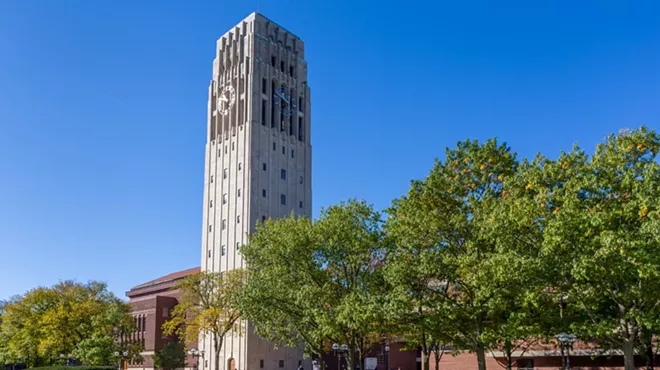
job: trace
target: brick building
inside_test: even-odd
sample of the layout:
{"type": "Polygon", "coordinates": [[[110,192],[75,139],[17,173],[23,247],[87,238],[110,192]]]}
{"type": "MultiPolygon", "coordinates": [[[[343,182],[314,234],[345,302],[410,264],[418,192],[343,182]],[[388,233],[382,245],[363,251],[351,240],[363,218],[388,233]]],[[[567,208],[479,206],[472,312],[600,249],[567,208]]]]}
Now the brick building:
{"type": "MultiPolygon", "coordinates": [[[[572,370],[624,370],[622,355],[620,351],[599,352],[594,345],[577,342],[570,354],[570,364],[572,370]]],[[[378,370],[422,370],[421,355],[420,350],[406,350],[403,343],[395,342],[388,345],[389,351],[385,351],[385,346],[375,346],[365,357],[373,358],[378,370]]],[[[514,353],[515,364],[512,369],[521,370],[541,369],[546,370],[560,370],[562,365],[561,354],[558,348],[553,344],[540,344],[523,353],[514,353]]],[[[475,353],[461,352],[454,355],[449,351],[444,353],[436,369],[433,356],[431,356],[429,370],[471,370],[477,369],[477,358],[475,353]]],[[[506,369],[506,364],[505,356],[499,351],[486,352],[486,363],[487,369],[506,369]]],[[[327,370],[346,370],[346,364],[343,358],[341,360],[331,353],[324,356],[327,370]]],[[[644,359],[640,356],[636,358],[637,369],[646,369],[644,359]]],[[[366,363],[360,367],[365,370],[366,363]]]]}
{"type": "MultiPolygon", "coordinates": [[[[129,363],[124,366],[133,369],[154,369],[152,356],[156,351],[177,338],[165,335],[162,329],[162,324],[169,319],[171,311],[178,302],[180,291],[174,289],[177,282],[185,277],[199,272],[201,268],[197,267],[166,275],[157,279],[138,285],[129,290],[126,295],[129,299],[128,303],[132,308],[132,314],[135,318],[137,331],[123,338],[130,341],[140,342],[144,345],[143,359],[142,363],[129,363]]],[[[197,363],[197,358],[188,357],[186,361],[186,368],[193,369],[197,363]]],[[[197,343],[188,343],[185,348],[197,348],[197,343]]]]}
{"type": "MultiPolygon", "coordinates": [[[[176,272],[136,286],[126,293],[136,321],[137,331],[129,335],[125,339],[144,343],[143,363],[126,365],[130,370],[145,370],[154,368],[152,356],[154,352],[177,338],[163,335],[162,324],[169,319],[170,312],[178,302],[180,291],[174,289],[177,282],[187,276],[199,272],[200,267],[176,272]]],[[[365,356],[376,363],[378,370],[421,370],[421,351],[405,349],[403,342],[390,341],[387,352],[384,345],[377,345],[365,356]]],[[[623,370],[623,359],[620,352],[612,351],[604,354],[598,352],[595,346],[577,342],[571,352],[570,362],[572,370],[623,370]]],[[[522,370],[540,369],[547,370],[561,370],[561,355],[557,347],[551,343],[537,345],[522,354],[514,354],[518,361],[512,368],[522,370]]],[[[477,368],[476,354],[464,352],[453,355],[449,352],[443,354],[438,369],[435,368],[433,356],[430,362],[430,370],[472,370],[477,368]]],[[[498,369],[505,368],[505,359],[503,354],[495,351],[486,353],[486,364],[488,369],[498,369]]],[[[346,370],[344,359],[338,359],[332,352],[324,356],[327,370],[346,370]]],[[[204,369],[203,358],[198,359],[188,355],[186,362],[186,369],[195,369],[199,360],[199,368],[204,369]]],[[[639,369],[644,368],[644,359],[640,357],[636,361],[639,369]]],[[[186,348],[199,348],[197,343],[187,343],[186,348]]],[[[362,364],[361,369],[366,370],[362,364]]],[[[304,370],[312,370],[308,367],[304,370]]]]}

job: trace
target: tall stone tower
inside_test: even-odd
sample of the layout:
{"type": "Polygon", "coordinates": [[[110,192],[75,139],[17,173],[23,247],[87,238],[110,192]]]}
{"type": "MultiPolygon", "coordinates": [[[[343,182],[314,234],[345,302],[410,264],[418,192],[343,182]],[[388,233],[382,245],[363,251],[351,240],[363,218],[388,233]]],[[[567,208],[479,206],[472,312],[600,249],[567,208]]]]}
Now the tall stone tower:
{"type": "MultiPolygon", "coordinates": [[[[245,262],[241,254],[241,246],[247,242],[247,235],[255,230],[257,224],[269,218],[284,217],[292,213],[298,216],[311,216],[311,200],[310,89],[307,83],[307,65],[304,58],[304,45],[300,38],[258,13],[252,13],[218,40],[208,96],[208,117],[205,167],[202,250],[201,267],[203,271],[219,272],[244,267],[245,262]]],[[[219,369],[232,370],[295,370],[303,359],[300,349],[273,349],[273,344],[257,337],[248,323],[244,323],[246,330],[241,334],[228,335],[224,340],[219,369]]],[[[205,350],[205,358],[200,361],[200,370],[215,369],[212,340],[209,336],[201,336],[199,348],[205,350]]],[[[310,369],[309,362],[303,367],[310,369]]]]}

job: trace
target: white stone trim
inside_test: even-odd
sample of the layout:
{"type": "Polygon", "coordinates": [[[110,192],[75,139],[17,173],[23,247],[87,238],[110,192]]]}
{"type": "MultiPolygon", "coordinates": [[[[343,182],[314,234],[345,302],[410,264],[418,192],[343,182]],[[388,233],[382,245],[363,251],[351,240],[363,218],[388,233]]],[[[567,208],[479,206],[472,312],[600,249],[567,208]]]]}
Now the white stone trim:
{"type": "MultiPolygon", "coordinates": [[[[587,349],[589,350],[581,349],[575,349],[570,351],[570,356],[620,356],[624,353],[620,350],[607,350],[587,349]]],[[[553,350],[524,351],[515,351],[512,353],[512,357],[557,357],[561,356],[561,352],[558,348],[553,350]]],[[[505,353],[501,351],[493,351],[487,353],[487,357],[505,357],[505,353]]]]}

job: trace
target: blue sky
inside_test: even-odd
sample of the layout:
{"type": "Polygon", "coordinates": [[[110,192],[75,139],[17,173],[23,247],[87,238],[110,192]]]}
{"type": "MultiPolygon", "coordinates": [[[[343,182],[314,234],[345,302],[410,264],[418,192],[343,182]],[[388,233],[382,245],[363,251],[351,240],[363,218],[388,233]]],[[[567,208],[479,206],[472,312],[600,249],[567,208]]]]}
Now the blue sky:
{"type": "Polygon", "coordinates": [[[405,192],[411,179],[423,177],[444,148],[466,138],[499,137],[525,158],[539,152],[553,156],[577,142],[589,150],[609,132],[644,125],[657,129],[660,116],[660,4],[652,1],[427,1],[389,2],[261,0],[246,1],[104,0],[0,0],[0,300],[37,286],[54,284],[61,279],[104,280],[119,295],[138,283],[199,264],[200,251],[207,86],[211,77],[215,40],[233,25],[256,9],[305,40],[312,94],[313,202],[315,216],[320,208],[351,197],[363,198],[382,209],[405,192]]]}

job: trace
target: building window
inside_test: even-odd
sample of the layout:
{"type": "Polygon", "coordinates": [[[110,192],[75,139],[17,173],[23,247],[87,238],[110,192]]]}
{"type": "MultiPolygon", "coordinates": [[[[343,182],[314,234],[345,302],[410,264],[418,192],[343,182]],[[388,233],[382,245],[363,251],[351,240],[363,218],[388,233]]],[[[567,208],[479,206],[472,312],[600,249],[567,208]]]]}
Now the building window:
{"type": "Polygon", "coordinates": [[[294,74],[294,66],[290,66],[289,69],[289,73],[292,78],[294,74]]]}
{"type": "Polygon", "coordinates": [[[286,62],[282,61],[280,63],[280,68],[281,72],[284,72],[285,70],[285,63],[286,62]]]}
{"type": "Polygon", "coordinates": [[[212,230],[212,225],[209,225],[208,230],[210,233],[212,230]]]}
{"type": "Polygon", "coordinates": [[[239,250],[240,248],[240,242],[237,242],[236,245],[236,249],[239,250]]]}
{"type": "Polygon", "coordinates": [[[213,200],[210,200],[209,205],[210,203],[210,208],[214,207],[213,206],[213,200]]]}
{"type": "Polygon", "coordinates": [[[282,154],[285,155],[286,153],[286,149],[283,145],[282,147],[282,154]]]}
{"type": "Polygon", "coordinates": [[[223,179],[227,179],[228,175],[228,170],[229,169],[225,168],[223,170],[223,179]]]}
{"type": "Polygon", "coordinates": [[[226,144],[224,147],[224,153],[227,154],[228,150],[228,148],[226,144]]]}
{"type": "Polygon", "coordinates": [[[286,180],[286,171],[285,169],[281,169],[281,179],[286,180]]]}
{"type": "Polygon", "coordinates": [[[295,158],[295,152],[292,148],[291,153],[291,158],[295,158]]]}
{"type": "Polygon", "coordinates": [[[266,197],[266,189],[262,189],[262,196],[265,197],[266,197]]]}
{"type": "Polygon", "coordinates": [[[302,117],[298,117],[298,139],[299,141],[303,141],[304,138],[303,133],[303,124],[302,117]]]}
{"type": "Polygon", "coordinates": [[[227,204],[228,198],[227,193],[224,193],[223,195],[222,202],[223,200],[223,204],[227,204]]]}
{"type": "Polygon", "coordinates": [[[222,222],[222,228],[220,229],[225,230],[226,228],[226,219],[223,219],[222,222]]]}
{"type": "Polygon", "coordinates": [[[264,100],[262,100],[261,109],[261,123],[264,127],[266,124],[266,101],[264,100]]]}
{"type": "Polygon", "coordinates": [[[299,179],[299,183],[302,184],[303,184],[303,176],[300,176],[299,179]]]}
{"type": "Polygon", "coordinates": [[[281,194],[280,201],[281,201],[281,205],[286,205],[286,198],[285,194],[281,194]]]}
{"type": "Polygon", "coordinates": [[[273,151],[276,151],[276,144],[277,143],[273,142],[273,151]]]}
{"type": "Polygon", "coordinates": [[[138,332],[141,332],[142,330],[142,322],[141,317],[137,317],[137,328],[138,332]]]}
{"type": "Polygon", "coordinates": [[[266,216],[262,216],[262,223],[265,223],[266,219],[266,216]]]}
{"type": "Polygon", "coordinates": [[[239,162],[238,165],[238,169],[239,171],[242,170],[242,163],[239,162]]]}
{"type": "Polygon", "coordinates": [[[299,201],[299,208],[303,208],[303,202],[301,201],[299,201]]]}
{"type": "Polygon", "coordinates": [[[235,143],[233,142],[232,141],[231,146],[232,151],[235,150],[235,143]]]}
{"type": "Polygon", "coordinates": [[[166,307],[165,306],[162,310],[162,317],[167,318],[169,315],[169,309],[166,307]]]}
{"type": "Polygon", "coordinates": [[[208,367],[208,360],[205,360],[204,363],[204,367],[208,367]]]}
{"type": "Polygon", "coordinates": [[[282,368],[284,367],[284,360],[279,360],[279,367],[282,368]]]}
{"type": "Polygon", "coordinates": [[[226,252],[226,246],[224,245],[222,245],[222,256],[225,256],[226,252]]]}
{"type": "Polygon", "coordinates": [[[268,164],[264,163],[262,165],[263,170],[266,171],[267,169],[267,165],[268,164]]]}
{"type": "Polygon", "coordinates": [[[275,56],[271,56],[271,63],[272,67],[275,67],[276,65],[276,58],[275,56]]]}
{"type": "Polygon", "coordinates": [[[240,223],[240,215],[237,215],[237,217],[236,222],[239,223],[240,223]]]}
{"type": "Polygon", "coordinates": [[[267,94],[267,80],[268,79],[264,78],[262,80],[262,92],[263,94],[267,94]]]}
{"type": "Polygon", "coordinates": [[[237,189],[237,196],[240,197],[241,197],[241,189],[237,189]]]}
{"type": "Polygon", "coordinates": [[[210,181],[212,184],[214,180],[214,176],[212,174],[210,177],[210,181]]]}
{"type": "Polygon", "coordinates": [[[276,114],[275,110],[275,106],[274,101],[275,103],[275,96],[277,87],[275,81],[272,81],[271,84],[271,100],[270,98],[271,104],[271,128],[275,128],[275,118],[276,114]]]}
{"type": "Polygon", "coordinates": [[[534,370],[534,363],[533,359],[520,359],[516,360],[518,370],[534,370]]]}
{"type": "Polygon", "coordinates": [[[222,153],[220,148],[219,150],[218,148],[218,157],[220,157],[222,153]]]}
{"type": "Polygon", "coordinates": [[[260,359],[260,368],[264,368],[264,360],[262,359],[260,359]]]}
{"type": "Polygon", "coordinates": [[[212,256],[212,252],[210,249],[208,252],[208,258],[211,258],[212,256]]]}
{"type": "Polygon", "coordinates": [[[298,100],[298,107],[300,112],[304,112],[304,100],[302,96],[300,96],[298,100]]]}

